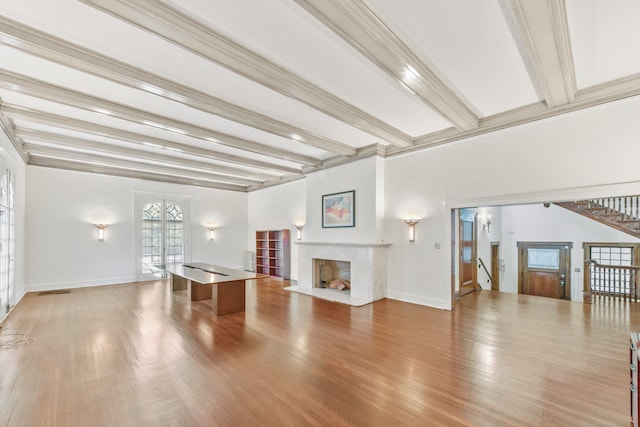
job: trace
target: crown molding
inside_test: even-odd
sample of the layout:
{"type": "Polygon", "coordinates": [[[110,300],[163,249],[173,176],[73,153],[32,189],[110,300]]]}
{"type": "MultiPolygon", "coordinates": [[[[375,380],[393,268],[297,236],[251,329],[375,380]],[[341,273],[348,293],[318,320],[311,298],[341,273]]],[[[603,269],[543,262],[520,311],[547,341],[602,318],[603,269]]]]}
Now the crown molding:
{"type": "Polygon", "coordinates": [[[309,167],[303,169],[304,174],[310,173],[343,165],[368,158],[373,157],[377,157],[386,158],[386,146],[379,144],[371,144],[371,145],[360,148],[355,156],[349,157],[349,158],[338,156],[325,160],[320,167],[314,168],[309,167]]]}
{"type": "Polygon", "coordinates": [[[170,183],[202,187],[239,192],[247,192],[247,188],[242,186],[192,179],[160,173],[151,173],[125,169],[109,166],[99,165],[95,165],[51,158],[33,156],[30,160],[29,166],[49,167],[51,168],[105,175],[147,180],[170,183]]]}
{"type": "Polygon", "coordinates": [[[0,115],[0,126],[7,137],[25,164],[28,164],[29,160],[29,155],[22,148],[22,141],[15,135],[14,130],[15,128],[13,124],[10,119],[1,114],[0,115]]]}
{"type": "Polygon", "coordinates": [[[584,107],[593,106],[633,96],[640,95],[640,72],[638,74],[627,76],[597,85],[578,90],[576,96],[575,102],[584,107]]]}
{"type": "Polygon", "coordinates": [[[400,84],[411,90],[423,102],[461,130],[468,130],[478,128],[479,117],[428,67],[360,0],[352,0],[348,2],[335,0],[293,0],[300,6],[339,36],[370,61],[400,84]]]}
{"type": "Polygon", "coordinates": [[[390,156],[402,154],[449,143],[492,132],[576,111],[583,109],[640,95],[640,73],[581,90],[578,90],[573,103],[548,108],[544,102],[536,103],[485,118],[481,120],[479,129],[473,131],[461,132],[454,129],[449,129],[415,138],[415,147],[408,149],[399,149],[395,147],[387,147],[385,155],[390,156]]]}
{"type": "Polygon", "coordinates": [[[17,128],[15,132],[24,142],[23,148],[26,152],[43,153],[37,148],[43,144],[55,144],[56,148],[73,152],[79,150],[93,152],[104,156],[115,155],[138,161],[159,163],[179,168],[191,169],[207,174],[225,176],[220,174],[230,175],[232,179],[238,179],[237,184],[246,185],[258,184],[268,180],[278,179],[279,176],[255,173],[244,169],[234,168],[193,160],[142,150],[133,149],[74,137],[36,130],[17,128]]]}
{"type": "Polygon", "coordinates": [[[164,39],[182,48],[248,79],[288,97],[304,103],[329,116],[401,147],[411,146],[411,138],[402,132],[320,88],[315,84],[274,63],[234,41],[201,22],[172,7],[165,3],[152,0],[132,0],[125,3],[105,0],[79,0],[83,3],[107,13],[141,29],[164,39]]]}
{"type": "Polygon", "coordinates": [[[207,141],[237,149],[308,165],[319,164],[318,160],[308,156],[301,155],[215,131],[192,124],[147,112],[103,99],[95,97],[14,73],[0,68],[0,87],[72,107],[124,120],[148,127],[154,128],[207,141]]]}
{"type": "Polygon", "coordinates": [[[299,175],[297,176],[290,176],[282,177],[281,179],[272,181],[267,181],[262,184],[247,187],[247,192],[255,191],[280,185],[297,181],[302,179],[306,179],[306,175],[299,175]]]}
{"type": "Polygon", "coordinates": [[[48,113],[6,104],[0,104],[0,118],[4,115],[20,118],[24,120],[65,129],[113,139],[143,146],[150,146],[170,151],[178,151],[186,154],[213,160],[237,164],[262,169],[276,173],[299,174],[302,168],[294,168],[269,162],[262,161],[185,144],[177,143],[172,141],[100,125],[86,122],[48,113]]]}
{"type": "Polygon", "coordinates": [[[514,34],[514,39],[525,46],[520,46],[520,52],[527,56],[523,59],[530,65],[529,69],[531,79],[542,94],[549,108],[573,102],[576,92],[575,76],[566,11],[566,5],[564,0],[552,1],[544,1],[505,0],[501,2],[506,19],[516,24],[509,27],[520,34],[514,34]]]}

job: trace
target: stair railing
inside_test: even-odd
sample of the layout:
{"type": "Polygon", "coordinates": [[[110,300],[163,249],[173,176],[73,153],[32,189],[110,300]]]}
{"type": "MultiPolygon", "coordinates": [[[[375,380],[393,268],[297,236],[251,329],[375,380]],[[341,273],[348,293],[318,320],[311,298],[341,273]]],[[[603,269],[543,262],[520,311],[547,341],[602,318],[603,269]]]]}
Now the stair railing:
{"type": "Polygon", "coordinates": [[[638,301],[638,279],[640,275],[640,266],[633,266],[605,265],[588,258],[585,262],[584,288],[591,298],[595,299],[595,297],[605,298],[615,298],[633,301],[638,301]]]}
{"type": "Polygon", "coordinates": [[[601,207],[606,209],[606,213],[620,213],[625,215],[626,219],[636,220],[640,219],[640,196],[637,195],[633,196],[629,196],[615,197],[592,199],[588,201],[591,208],[601,207]]]}
{"type": "Polygon", "coordinates": [[[484,263],[480,257],[478,257],[479,263],[479,267],[480,267],[484,270],[488,277],[488,280],[492,286],[493,282],[493,279],[491,275],[487,269],[484,263]]]}

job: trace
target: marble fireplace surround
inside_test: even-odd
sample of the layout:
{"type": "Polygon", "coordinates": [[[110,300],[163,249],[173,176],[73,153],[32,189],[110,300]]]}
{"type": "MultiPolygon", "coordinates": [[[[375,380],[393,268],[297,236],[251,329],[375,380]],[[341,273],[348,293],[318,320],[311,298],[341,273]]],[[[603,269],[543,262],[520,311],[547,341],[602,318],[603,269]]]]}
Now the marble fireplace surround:
{"type": "Polygon", "coordinates": [[[386,277],[387,249],[391,244],[367,244],[304,242],[294,242],[298,247],[298,285],[287,288],[289,290],[344,303],[357,306],[364,305],[382,299],[386,297],[386,277]],[[324,289],[313,286],[314,259],[318,259],[342,261],[348,261],[351,265],[351,291],[340,291],[336,289],[324,289]]]}

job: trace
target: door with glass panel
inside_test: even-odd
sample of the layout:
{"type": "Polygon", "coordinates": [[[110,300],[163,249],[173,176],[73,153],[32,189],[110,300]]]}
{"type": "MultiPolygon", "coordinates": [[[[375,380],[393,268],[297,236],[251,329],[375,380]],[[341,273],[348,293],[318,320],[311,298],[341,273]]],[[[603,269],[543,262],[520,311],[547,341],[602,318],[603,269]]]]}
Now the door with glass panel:
{"type": "Polygon", "coordinates": [[[570,290],[570,267],[572,242],[518,242],[519,258],[519,281],[518,285],[519,293],[562,299],[571,299],[570,290]]]}
{"type": "Polygon", "coordinates": [[[183,263],[185,259],[185,213],[183,207],[179,204],[163,200],[159,200],[146,203],[142,206],[141,224],[142,228],[142,245],[139,280],[151,280],[165,277],[165,265],[175,263],[183,263]]]}
{"type": "Polygon", "coordinates": [[[475,291],[478,287],[477,276],[477,239],[476,232],[477,216],[475,210],[460,209],[459,234],[459,297],[475,291]]]}

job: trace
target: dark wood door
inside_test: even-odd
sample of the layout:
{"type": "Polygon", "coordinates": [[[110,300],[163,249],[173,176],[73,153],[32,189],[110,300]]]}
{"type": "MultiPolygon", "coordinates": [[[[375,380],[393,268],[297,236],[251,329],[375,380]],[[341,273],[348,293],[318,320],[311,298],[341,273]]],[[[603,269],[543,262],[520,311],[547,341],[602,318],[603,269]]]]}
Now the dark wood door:
{"type": "Polygon", "coordinates": [[[459,294],[461,296],[465,295],[477,289],[477,249],[476,226],[476,217],[475,213],[465,213],[461,212],[460,218],[459,239],[459,275],[460,279],[459,294]]]}
{"type": "Polygon", "coordinates": [[[499,291],[500,287],[500,265],[499,250],[500,246],[499,242],[491,242],[491,279],[492,277],[491,290],[494,291],[499,291]]]}
{"type": "Polygon", "coordinates": [[[562,299],[570,299],[570,251],[573,244],[565,242],[550,243],[526,242],[518,242],[519,254],[519,293],[562,299]]]}

